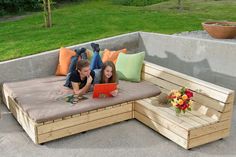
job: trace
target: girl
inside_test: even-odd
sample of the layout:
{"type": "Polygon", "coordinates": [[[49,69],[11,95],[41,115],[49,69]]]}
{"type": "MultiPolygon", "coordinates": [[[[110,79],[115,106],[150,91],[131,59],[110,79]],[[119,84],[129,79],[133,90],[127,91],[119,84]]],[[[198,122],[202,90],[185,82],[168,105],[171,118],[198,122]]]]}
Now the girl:
{"type": "MultiPolygon", "coordinates": [[[[116,69],[114,63],[111,61],[107,61],[104,63],[103,64],[101,69],[96,69],[94,70],[95,74],[94,84],[111,83],[117,83],[118,85],[118,77],[116,73],[116,69]]],[[[112,97],[113,96],[117,96],[118,92],[118,89],[117,89],[111,92],[112,97]]]]}

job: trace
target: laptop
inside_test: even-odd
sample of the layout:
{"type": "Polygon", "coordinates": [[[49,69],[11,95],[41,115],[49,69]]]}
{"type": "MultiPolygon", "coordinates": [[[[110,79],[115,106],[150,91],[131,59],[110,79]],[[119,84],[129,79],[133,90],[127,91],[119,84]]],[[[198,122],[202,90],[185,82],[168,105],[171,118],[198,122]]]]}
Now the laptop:
{"type": "Polygon", "coordinates": [[[100,98],[111,97],[113,96],[109,93],[117,89],[117,83],[107,83],[105,84],[96,84],[94,85],[93,98],[100,98]]]}

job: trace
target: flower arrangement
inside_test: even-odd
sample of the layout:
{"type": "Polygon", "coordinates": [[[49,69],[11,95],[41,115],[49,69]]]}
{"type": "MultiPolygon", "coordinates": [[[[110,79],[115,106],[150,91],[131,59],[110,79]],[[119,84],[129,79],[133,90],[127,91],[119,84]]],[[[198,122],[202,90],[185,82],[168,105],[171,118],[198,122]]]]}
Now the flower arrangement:
{"type": "Polygon", "coordinates": [[[184,87],[179,90],[172,90],[168,96],[168,102],[172,104],[173,107],[175,107],[176,114],[180,114],[181,112],[185,113],[187,109],[188,110],[191,111],[191,106],[192,102],[191,98],[193,97],[193,93],[188,89],[184,87]]]}

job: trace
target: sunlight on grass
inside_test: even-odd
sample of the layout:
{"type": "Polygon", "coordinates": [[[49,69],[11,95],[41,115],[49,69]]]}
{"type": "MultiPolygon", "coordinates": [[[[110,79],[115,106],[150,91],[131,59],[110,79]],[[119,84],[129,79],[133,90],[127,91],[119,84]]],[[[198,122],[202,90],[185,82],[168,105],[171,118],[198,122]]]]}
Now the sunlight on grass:
{"type": "Polygon", "coordinates": [[[20,57],[58,48],[62,46],[68,46],[102,38],[135,31],[146,31],[170,34],[178,32],[197,30],[201,29],[201,22],[209,20],[227,20],[236,21],[236,17],[235,13],[236,7],[236,1],[232,0],[219,1],[209,0],[185,0],[183,12],[176,9],[177,4],[176,0],[172,0],[144,7],[114,5],[111,0],[92,0],[78,3],[65,4],[53,10],[53,27],[49,29],[43,28],[43,17],[42,13],[38,12],[19,20],[10,22],[0,22],[0,61],[20,57]]]}

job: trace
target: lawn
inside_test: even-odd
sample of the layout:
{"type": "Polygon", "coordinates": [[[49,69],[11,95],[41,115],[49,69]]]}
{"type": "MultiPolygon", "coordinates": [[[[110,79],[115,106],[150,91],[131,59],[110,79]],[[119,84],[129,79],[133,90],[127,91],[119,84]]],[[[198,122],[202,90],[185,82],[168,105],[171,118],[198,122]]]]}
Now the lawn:
{"type": "Polygon", "coordinates": [[[190,31],[202,29],[200,23],[207,20],[221,20],[236,21],[236,16],[235,12],[236,8],[236,0],[184,0],[184,11],[179,11],[176,7],[177,0],[169,0],[169,1],[144,7],[126,6],[112,4],[112,0],[88,0],[82,3],[73,3],[61,5],[60,7],[53,10],[53,27],[49,29],[43,28],[43,16],[41,12],[32,13],[30,16],[27,16],[22,19],[14,21],[0,22],[0,61],[2,61],[29,55],[62,47],[102,38],[135,31],[148,31],[169,34],[185,31],[190,31]]]}

